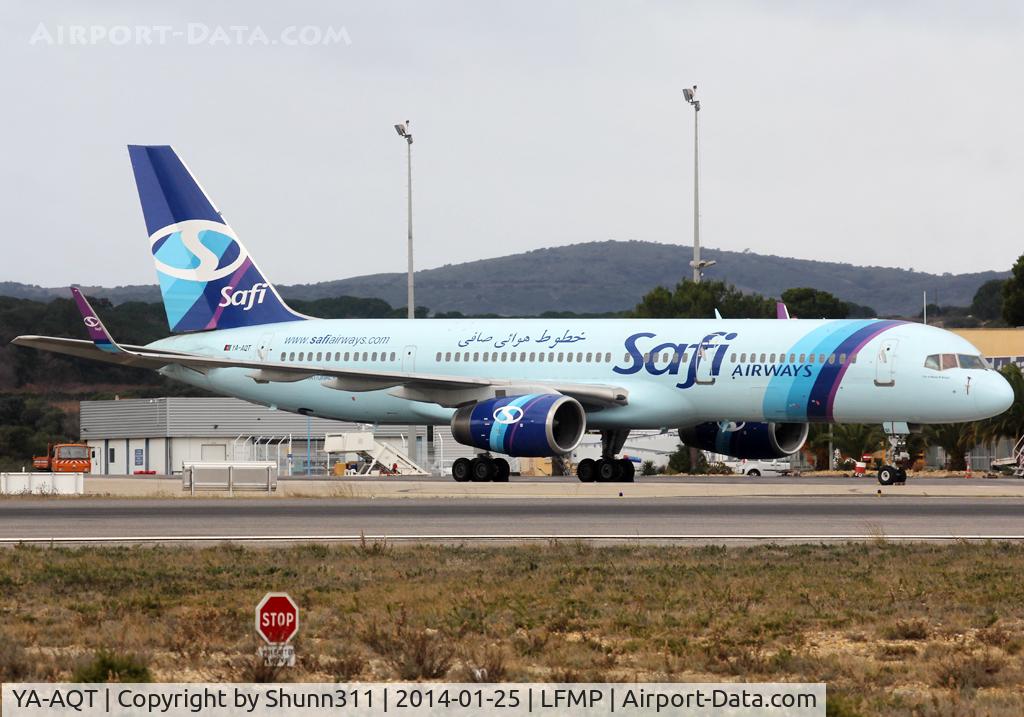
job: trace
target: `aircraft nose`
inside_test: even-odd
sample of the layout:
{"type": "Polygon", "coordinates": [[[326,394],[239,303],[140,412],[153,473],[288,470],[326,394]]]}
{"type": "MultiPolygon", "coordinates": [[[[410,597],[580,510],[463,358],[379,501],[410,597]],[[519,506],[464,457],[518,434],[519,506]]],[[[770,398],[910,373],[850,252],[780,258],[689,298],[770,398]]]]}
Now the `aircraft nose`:
{"type": "Polygon", "coordinates": [[[987,418],[998,415],[1010,408],[1015,398],[1013,389],[1007,380],[1000,374],[996,372],[990,372],[981,383],[975,395],[976,408],[987,418]]]}

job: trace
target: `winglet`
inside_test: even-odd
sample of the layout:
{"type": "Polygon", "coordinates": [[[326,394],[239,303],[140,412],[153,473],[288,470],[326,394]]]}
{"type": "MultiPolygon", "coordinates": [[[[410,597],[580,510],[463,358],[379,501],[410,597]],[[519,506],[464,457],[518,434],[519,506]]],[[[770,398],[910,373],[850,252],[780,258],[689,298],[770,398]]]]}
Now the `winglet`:
{"type": "Polygon", "coordinates": [[[791,318],[787,307],[785,303],[781,301],[776,302],[777,315],[777,319],[783,320],[787,320],[791,318]]]}
{"type": "Polygon", "coordinates": [[[87,329],[90,338],[99,349],[111,353],[119,353],[123,351],[114,340],[79,288],[72,286],[70,290],[77,306],[83,318],[83,322],[87,329]]]}
{"type": "Polygon", "coordinates": [[[722,320],[723,318],[718,308],[715,308],[714,312],[716,320],[722,320]]]}

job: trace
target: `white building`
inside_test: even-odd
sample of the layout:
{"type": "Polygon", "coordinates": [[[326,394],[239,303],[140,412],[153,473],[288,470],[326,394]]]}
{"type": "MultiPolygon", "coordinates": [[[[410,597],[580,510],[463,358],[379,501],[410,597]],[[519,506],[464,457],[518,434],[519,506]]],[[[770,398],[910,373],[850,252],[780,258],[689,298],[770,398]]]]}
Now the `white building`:
{"type": "Polygon", "coordinates": [[[326,454],[322,451],[325,434],[372,429],[377,441],[391,444],[418,464],[435,471],[449,467],[457,457],[475,455],[475,449],[455,443],[447,427],[403,426],[369,426],[283,412],[231,398],[180,398],[131,399],[108,401],[82,401],[80,405],[80,436],[91,448],[93,474],[122,475],[151,471],[161,474],[180,472],[184,461],[259,460],[278,460],[282,476],[328,471],[326,454]]]}

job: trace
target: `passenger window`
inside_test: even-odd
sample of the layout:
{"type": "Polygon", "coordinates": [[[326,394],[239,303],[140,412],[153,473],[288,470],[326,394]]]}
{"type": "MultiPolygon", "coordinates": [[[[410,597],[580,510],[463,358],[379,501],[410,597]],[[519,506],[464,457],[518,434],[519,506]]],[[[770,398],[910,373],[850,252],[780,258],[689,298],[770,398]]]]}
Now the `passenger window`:
{"type": "Polygon", "coordinates": [[[440,362],[442,358],[442,356],[441,352],[438,352],[436,355],[436,362],[440,362]]]}
{"type": "Polygon", "coordinates": [[[737,359],[737,355],[735,353],[731,353],[730,356],[730,362],[732,363],[736,363],[737,359]]]}
{"type": "Polygon", "coordinates": [[[344,357],[344,361],[348,362],[350,359],[350,352],[345,352],[344,357]]]}
{"type": "Polygon", "coordinates": [[[515,352],[511,352],[510,355],[510,361],[515,363],[517,355],[515,352]]]}
{"type": "Polygon", "coordinates": [[[485,352],[482,354],[482,358],[483,362],[488,362],[489,358],[489,353],[485,352]]]}
{"type": "Polygon", "coordinates": [[[823,365],[826,361],[826,356],[823,354],[819,354],[818,357],[818,362],[823,365]]]}
{"type": "Polygon", "coordinates": [[[456,362],[460,362],[461,358],[461,353],[457,352],[454,355],[454,361],[456,362]]]}
{"type": "Polygon", "coordinates": [[[279,360],[280,362],[284,362],[286,359],[286,354],[282,352],[280,355],[280,359],[279,360]]]}
{"type": "Polygon", "coordinates": [[[605,353],[605,361],[606,363],[610,363],[612,359],[611,356],[612,356],[610,352],[605,353]]]}
{"type": "MultiPolygon", "coordinates": [[[[544,362],[545,360],[545,355],[542,351],[537,355],[539,363],[540,362],[544,362]]],[[[531,361],[532,359],[532,353],[531,355],[531,361]]]]}
{"type": "Polygon", "coordinates": [[[840,365],[842,365],[846,363],[847,356],[844,352],[839,355],[839,361],[840,365]]]}
{"type": "Polygon", "coordinates": [[[363,352],[362,355],[362,359],[364,362],[368,360],[368,354],[367,352],[363,352]]]}
{"type": "Polygon", "coordinates": [[[444,360],[449,363],[452,359],[452,355],[451,352],[446,352],[444,360]]]}
{"type": "Polygon", "coordinates": [[[836,355],[833,353],[828,356],[828,362],[830,365],[834,365],[836,360],[836,355]]]}
{"type": "Polygon", "coordinates": [[[560,352],[559,352],[557,356],[557,361],[561,364],[564,360],[564,353],[560,352]]]}
{"type": "Polygon", "coordinates": [[[953,369],[957,368],[956,354],[941,354],[941,370],[953,369]]]}
{"type": "Polygon", "coordinates": [[[498,353],[494,351],[491,355],[491,361],[494,362],[498,362],[498,353]]]}
{"type": "Polygon", "coordinates": [[[984,370],[988,367],[984,359],[980,356],[960,354],[958,356],[960,367],[964,369],[971,369],[984,370]]]}
{"type": "Polygon", "coordinates": [[[579,363],[583,361],[583,354],[584,353],[580,352],[576,354],[576,362],[579,363]]]}
{"type": "Polygon", "coordinates": [[[769,363],[775,363],[776,358],[776,354],[772,353],[771,355],[770,353],[769,363]]]}
{"type": "Polygon", "coordinates": [[[295,352],[291,352],[290,351],[288,360],[290,361],[294,361],[295,359],[295,352]]]}
{"type": "Polygon", "coordinates": [[[688,354],[684,352],[682,355],[681,360],[682,363],[686,363],[688,360],[688,354]]]}
{"type": "Polygon", "coordinates": [[[761,355],[760,353],[760,363],[766,363],[766,354],[762,353],[761,355]]]}
{"type": "Polygon", "coordinates": [[[849,358],[849,363],[853,364],[856,363],[857,359],[857,354],[851,354],[849,358]]]}
{"type": "Polygon", "coordinates": [[[501,361],[506,363],[508,355],[507,352],[502,352],[501,355],[501,361]]]}
{"type": "Polygon", "coordinates": [[[390,355],[390,359],[391,361],[395,361],[396,360],[396,356],[395,352],[392,352],[390,355]]]}
{"type": "Polygon", "coordinates": [[[933,370],[940,371],[941,367],[939,357],[939,355],[928,355],[924,363],[924,367],[933,370]]]}
{"type": "Polygon", "coordinates": [[[789,356],[789,363],[794,364],[796,363],[796,355],[792,353],[789,356]]]}
{"type": "Polygon", "coordinates": [[[304,361],[305,352],[300,352],[298,356],[298,361],[302,362],[303,361],[304,361]]]}
{"type": "Polygon", "coordinates": [[[623,360],[628,363],[631,359],[631,355],[628,353],[626,353],[623,360]]]}
{"type": "Polygon", "coordinates": [[[566,354],[566,361],[568,362],[572,362],[573,360],[573,354],[570,352],[566,354]]]}
{"type": "Polygon", "coordinates": [[[746,363],[746,353],[741,353],[740,360],[741,363],[746,363]]]}
{"type": "Polygon", "coordinates": [[[531,363],[535,362],[536,358],[536,354],[535,352],[531,352],[529,356],[529,360],[531,363]]]}
{"type": "Polygon", "coordinates": [[[473,357],[473,361],[475,362],[479,361],[480,356],[479,353],[480,352],[474,352],[473,357]]]}
{"type": "Polygon", "coordinates": [[[595,362],[600,363],[602,362],[603,356],[601,353],[596,353],[595,352],[594,357],[595,362]]]}
{"type": "Polygon", "coordinates": [[[470,360],[470,354],[469,352],[465,352],[463,358],[464,362],[469,362],[470,360]]]}

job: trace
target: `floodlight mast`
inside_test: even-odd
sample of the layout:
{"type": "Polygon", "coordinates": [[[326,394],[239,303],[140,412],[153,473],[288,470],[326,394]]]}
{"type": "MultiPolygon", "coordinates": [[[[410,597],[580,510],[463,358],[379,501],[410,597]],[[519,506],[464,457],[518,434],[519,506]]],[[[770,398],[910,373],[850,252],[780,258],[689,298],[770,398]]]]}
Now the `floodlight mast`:
{"type": "Polygon", "coordinates": [[[683,88],[683,97],[694,109],[694,215],[693,260],[689,263],[693,270],[693,283],[700,283],[702,276],[703,269],[715,265],[715,261],[702,261],[700,253],[699,224],[699,147],[698,120],[701,103],[696,97],[697,86],[695,85],[691,88],[683,88]]]}
{"type": "Polygon", "coordinates": [[[411,319],[415,318],[414,287],[413,235],[412,220],[412,186],[411,163],[411,146],[414,138],[409,130],[410,121],[406,119],[406,122],[394,125],[397,134],[407,141],[407,182],[408,244],[407,309],[407,318],[411,319]]]}

